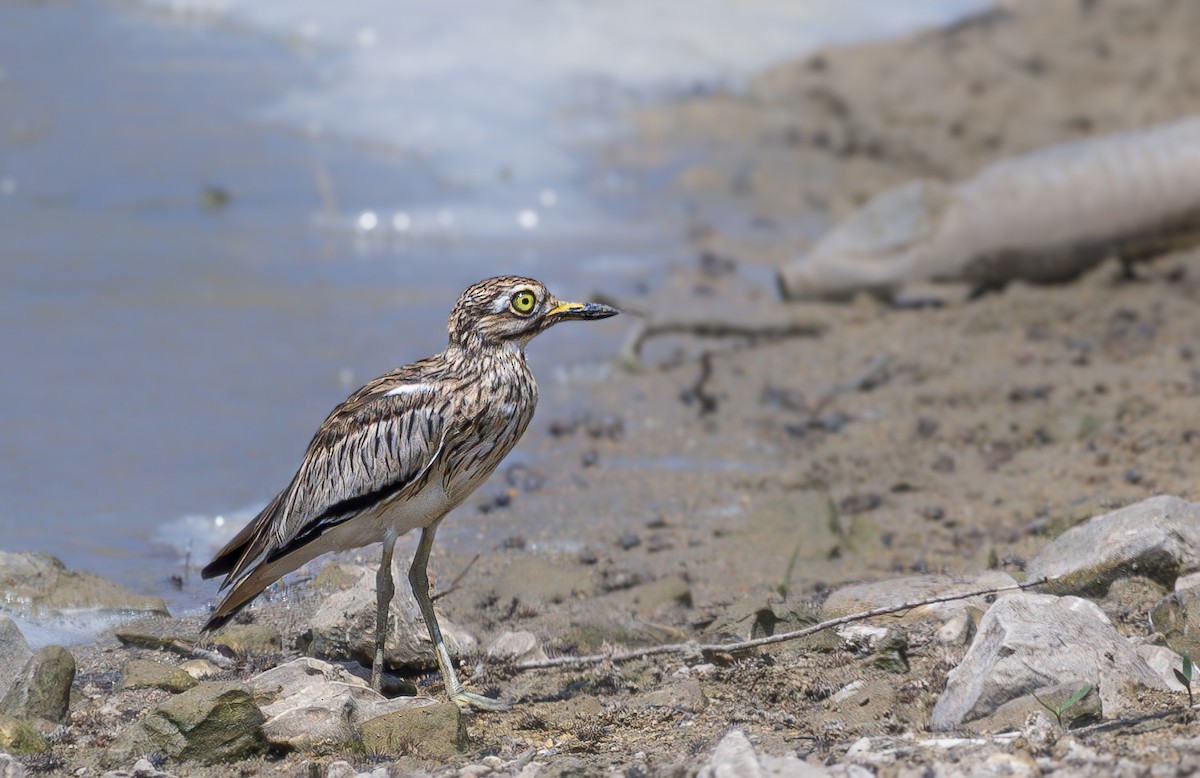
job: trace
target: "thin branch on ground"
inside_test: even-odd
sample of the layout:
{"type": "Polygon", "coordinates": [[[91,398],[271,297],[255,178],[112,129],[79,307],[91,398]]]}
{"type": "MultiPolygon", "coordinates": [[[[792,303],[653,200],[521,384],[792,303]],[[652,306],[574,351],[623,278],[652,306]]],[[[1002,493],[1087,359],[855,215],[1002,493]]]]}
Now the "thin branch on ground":
{"type": "Polygon", "coordinates": [[[618,363],[630,370],[641,370],[644,366],[641,360],[641,350],[648,339],[665,335],[688,335],[711,338],[741,338],[754,342],[771,341],[794,337],[816,337],[827,331],[827,323],[813,318],[804,318],[780,306],[778,312],[760,313],[757,321],[721,317],[711,312],[695,315],[656,315],[645,312],[598,294],[597,301],[609,304],[635,316],[642,317],[635,324],[619,352],[618,363]]]}
{"type": "Polygon", "coordinates": [[[879,608],[830,619],[801,629],[766,637],[731,643],[715,644],[701,644],[694,642],[668,644],[583,656],[566,656],[523,662],[513,666],[512,670],[521,671],[558,667],[571,667],[610,662],[619,663],[664,654],[702,655],[706,656],[737,653],[760,647],[794,640],[840,626],[878,616],[888,615],[924,606],[1034,588],[1055,581],[1058,577],[1051,576],[1015,584],[946,595],[879,608]]]}

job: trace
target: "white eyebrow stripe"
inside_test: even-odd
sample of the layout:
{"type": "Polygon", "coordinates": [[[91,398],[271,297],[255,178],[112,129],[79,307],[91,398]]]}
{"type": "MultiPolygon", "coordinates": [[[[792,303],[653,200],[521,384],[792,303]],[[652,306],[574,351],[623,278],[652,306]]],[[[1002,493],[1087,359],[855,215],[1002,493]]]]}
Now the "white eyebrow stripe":
{"type": "Polygon", "coordinates": [[[384,396],[393,396],[425,393],[434,391],[435,387],[429,384],[420,383],[418,384],[402,384],[386,392],[384,396]]]}

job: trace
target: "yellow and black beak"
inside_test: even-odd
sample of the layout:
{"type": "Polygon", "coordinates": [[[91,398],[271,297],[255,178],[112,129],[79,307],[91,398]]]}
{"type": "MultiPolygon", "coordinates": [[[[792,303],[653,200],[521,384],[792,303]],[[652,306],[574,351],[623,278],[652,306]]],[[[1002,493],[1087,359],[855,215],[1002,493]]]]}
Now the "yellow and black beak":
{"type": "Polygon", "coordinates": [[[547,312],[546,319],[551,322],[566,320],[595,320],[608,318],[617,315],[620,311],[607,305],[595,303],[560,302],[547,312]]]}

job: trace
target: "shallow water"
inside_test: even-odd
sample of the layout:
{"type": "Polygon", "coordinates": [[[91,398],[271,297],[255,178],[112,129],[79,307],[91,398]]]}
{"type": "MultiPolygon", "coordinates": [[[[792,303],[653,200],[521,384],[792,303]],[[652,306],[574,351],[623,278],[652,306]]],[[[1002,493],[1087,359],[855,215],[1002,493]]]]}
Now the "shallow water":
{"type": "MultiPolygon", "coordinates": [[[[637,189],[589,163],[586,143],[615,128],[614,113],[662,88],[684,88],[709,78],[732,79],[826,40],[885,33],[974,9],[980,2],[934,0],[896,16],[882,13],[896,3],[707,2],[678,28],[651,23],[677,5],[605,4],[529,2],[444,4],[231,2],[0,4],[0,353],[5,360],[0,399],[0,549],[49,551],[75,566],[194,607],[195,596],[172,595],[166,582],[188,553],[200,561],[287,481],[319,420],[352,389],[379,372],[442,348],[447,309],[465,284],[500,271],[536,274],[564,296],[628,292],[660,274],[679,225],[638,219],[637,189]]],[[[578,402],[574,388],[602,375],[626,327],[618,320],[550,332],[530,350],[544,384],[543,415],[578,402]]]]}

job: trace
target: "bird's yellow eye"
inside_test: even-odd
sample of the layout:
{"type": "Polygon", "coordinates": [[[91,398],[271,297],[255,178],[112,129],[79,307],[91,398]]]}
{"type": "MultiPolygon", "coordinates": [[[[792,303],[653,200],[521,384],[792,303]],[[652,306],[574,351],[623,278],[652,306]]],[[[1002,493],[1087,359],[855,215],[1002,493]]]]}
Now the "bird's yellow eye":
{"type": "Polygon", "coordinates": [[[529,290],[521,290],[514,294],[511,301],[511,306],[513,310],[519,314],[526,315],[532,312],[537,303],[537,299],[534,293],[529,290]]]}

